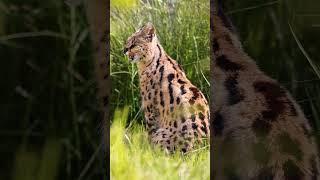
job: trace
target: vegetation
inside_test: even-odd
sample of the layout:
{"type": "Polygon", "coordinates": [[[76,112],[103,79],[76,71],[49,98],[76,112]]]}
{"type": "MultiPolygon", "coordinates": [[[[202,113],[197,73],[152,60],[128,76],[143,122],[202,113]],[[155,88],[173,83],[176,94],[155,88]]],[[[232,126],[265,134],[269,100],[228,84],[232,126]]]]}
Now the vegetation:
{"type": "Polygon", "coordinates": [[[162,179],[206,179],[210,179],[210,164],[209,159],[210,153],[207,146],[191,152],[185,156],[180,154],[169,155],[159,149],[153,148],[149,142],[147,133],[144,127],[140,125],[136,125],[131,128],[125,128],[129,108],[128,107],[115,111],[114,120],[112,125],[110,134],[111,142],[110,147],[111,169],[111,179],[131,179],[135,180],[146,179],[155,180],[162,179]]]}

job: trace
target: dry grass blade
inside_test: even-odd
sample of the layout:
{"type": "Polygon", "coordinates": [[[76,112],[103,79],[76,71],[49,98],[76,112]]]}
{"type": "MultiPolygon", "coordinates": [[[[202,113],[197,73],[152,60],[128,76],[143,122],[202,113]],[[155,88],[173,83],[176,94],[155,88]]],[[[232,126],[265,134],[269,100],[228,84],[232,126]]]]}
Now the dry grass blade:
{"type": "Polygon", "coordinates": [[[46,31],[30,32],[24,32],[12,34],[0,37],[0,41],[6,41],[14,39],[26,38],[33,37],[38,37],[42,36],[53,37],[57,38],[68,39],[68,37],[62,34],[50,31],[44,30],[46,31]]]}
{"type": "Polygon", "coordinates": [[[297,37],[290,23],[288,23],[288,24],[290,28],[290,30],[299,48],[306,58],[312,67],[319,79],[320,79],[320,72],[317,66],[312,60],[309,56],[307,52],[305,50],[300,41],[297,37]]]}
{"type": "Polygon", "coordinates": [[[232,14],[242,12],[251,10],[267,6],[273,5],[279,3],[279,1],[271,1],[273,2],[269,2],[262,4],[254,6],[252,6],[240,9],[232,10],[227,12],[226,14],[232,14]]]}

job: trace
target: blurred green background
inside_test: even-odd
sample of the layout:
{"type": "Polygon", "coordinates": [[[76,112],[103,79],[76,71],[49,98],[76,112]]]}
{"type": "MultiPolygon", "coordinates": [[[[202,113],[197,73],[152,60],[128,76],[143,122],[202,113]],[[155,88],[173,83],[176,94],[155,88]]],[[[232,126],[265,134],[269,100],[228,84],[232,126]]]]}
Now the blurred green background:
{"type": "Polygon", "coordinates": [[[98,115],[98,104],[96,98],[96,87],[93,70],[93,59],[87,21],[84,5],[70,6],[63,1],[50,0],[46,1],[36,0],[0,0],[0,30],[1,88],[1,92],[0,151],[0,179],[28,180],[79,179],[101,179],[105,176],[104,157],[101,150],[101,119],[98,115]]]}
{"type": "Polygon", "coordinates": [[[320,49],[320,1],[314,0],[289,0],[267,1],[248,0],[236,1],[228,0],[224,1],[227,8],[227,12],[236,27],[245,50],[257,63],[260,68],[270,76],[279,81],[283,86],[287,87],[304,111],[307,118],[309,119],[315,130],[315,134],[319,143],[320,137],[320,57],[319,51],[320,49]]]}

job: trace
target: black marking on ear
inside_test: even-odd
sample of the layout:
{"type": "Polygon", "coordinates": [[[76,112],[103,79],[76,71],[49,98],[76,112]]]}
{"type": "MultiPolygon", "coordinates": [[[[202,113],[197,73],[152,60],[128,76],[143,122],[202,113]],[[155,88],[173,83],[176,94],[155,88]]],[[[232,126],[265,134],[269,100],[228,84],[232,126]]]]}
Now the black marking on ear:
{"type": "Polygon", "coordinates": [[[214,136],[221,136],[223,134],[224,126],[224,120],[222,116],[219,112],[215,112],[214,114],[214,118],[212,122],[213,124],[213,128],[214,136]]]}

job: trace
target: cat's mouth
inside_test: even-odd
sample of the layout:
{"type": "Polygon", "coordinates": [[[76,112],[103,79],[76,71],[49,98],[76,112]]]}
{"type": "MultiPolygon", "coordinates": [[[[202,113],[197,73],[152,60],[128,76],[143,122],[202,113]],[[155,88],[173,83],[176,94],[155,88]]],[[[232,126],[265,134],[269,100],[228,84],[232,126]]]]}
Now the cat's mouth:
{"type": "Polygon", "coordinates": [[[129,53],[126,53],[126,54],[128,57],[131,63],[134,63],[140,60],[142,58],[138,55],[133,55],[129,53]]]}

